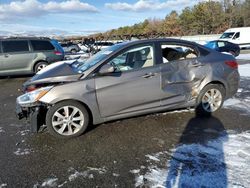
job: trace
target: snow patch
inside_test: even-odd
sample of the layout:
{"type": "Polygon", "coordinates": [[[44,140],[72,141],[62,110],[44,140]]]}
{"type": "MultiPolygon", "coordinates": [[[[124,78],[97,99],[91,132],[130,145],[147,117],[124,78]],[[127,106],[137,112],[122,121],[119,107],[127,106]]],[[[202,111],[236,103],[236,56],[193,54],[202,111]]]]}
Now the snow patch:
{"type": "Polygon", "coordinates": [[[116,173],[111,174],[115,177],[119,177],[120,175],[116,173]]]}
{"type": "Polygon", "coordinates": [[[68,171],[70,172],[74,171],[74,173],[69,176],[68,179],[70,182],[75,180],[76,179],[80,177],[92,179],[94,178],[94,175],[91,173],[96,172],[100,173],[98,174],[103,174],[107,172],[107,171],[105,167],[99,168],[88,167],[88,170],[81,172],[78,171],[71,167],[68,171]]]}
{"type": "Polygon", "coordinates": [[[245,65],[240,65],[238,68],[239,73],[241,77],[250,77],[250,64],[243,64],[245,65]]]}
{"type": "Polygon", "coordinates": [[[29,130],[24,130],[19,132],[18,133],[22,136],[28,135],[27,134],[31,131],[29,130]]]}
{"type": "Polygon", "coordinates": [[[100,168],[86,167],[90,170],[88,171],[96,171],[100,174],[103,174],[107,172],[106,168],[104,167],[100,168]]]}
{"type": "Polygon", "coordinates": [[[6,183],[2,183],[0,186],[0,188],[8,187],[7,186],[7,184],[6,183]]]}
{"type": "Polygon", "coordinates": [[[158,159],[160,162],[153,160],[149,164],[156,163],[147,167],[147,172],[141,175],[140,171],[136,170],[136,182],[135,186],[155,187],[225,187],[249,187],[250,181],[250,131],[237,134],[232,131],[228,131],[228,133],[214,140],[209,141],[204,144],[195,143],[191,144],[183,144],[179,145],[173,150],[174,152],[170,155],[171,159],[166,161],[166,154],[169,152],[162,152],[151,155],[158,159]],[[165,166],[165,168],[159,167],[160,166],[165,166]]]}
{"type": "Polygon", "coordinates": [[[81,172],[75,171],[75,173],[70,175],[68,179],[70,180],[68,181],[73,181],[79,177],[84,177],[85,179],[88,175],[88,171],[81,172]]]}
{"type": "Polygon", "coordinates": [[[1,126],[0,129],[0,133],[4,133],[5,132],[1,126]]]}
{"type": "Polygon", "coordinates": [[[20,156],[24,155],[28,155],[33,151],[30,149],[24,149],[18,148],[17,151],[14,152],[15,155],[20,156]]]}
{"type": "Polygon", "coordinates": [[[240,87],[237,92],[240,93],[243,91],[242,87],[241,89],[240,87]]]}
{"type": "Polygon", "coordinates": [[[228,108],[233,108],[244,111],[245,112],[248,114],[250,114],[250,105],[249,88],[248,84],[250,76],[250,64],[239,65],[239,71],[241,78],[240,82],[241,88],[238,89],[237,93],[234,98],[231,98],[225,101],[223,107],[228,108]]]}
{"type": "Polygon", "coordinates": [[[136,174],[140,173],[140,169],[133,169],[135,170],[130,170],[130,173],[135,174],[136,174]]]}
{"type": "Polygon", "coordinates": [[[42,187],[56,187],[57,185],[58,178],[48,178],[50,179],[46,179],[42,184],[42,187]]]}
{"type": "Polygon", "coordinates": [[[191,108],[189,109],[176,110],[162,113],[160,114],[165,115],[172,114],[181,113],[185,113],[186,111],[186,113],[190,112],[194,112],[194,109],[191,108]]]}
{"type": "Polygon", "coordinates": [[[15,127],[20,127],[24,126],[20,124],[16,124],[12,123],[11,125],[10,123],[10,126],[15,127]]]}
{"type": "Polygon", "coordinates": [[[236,109],[246,111],[244,112],[250,113],[250,101],[246,100],[239,99],[235,98],[231,98],[227,100],[226,100],[223,105],[223,107],[228,108],[234,108],[236,109]]]}
{"type": "Polygon", "coordinates": [[[67,185],[67,181],[63,182],[62,184],[58,185],[58,188],[63,187],[66,183],[67,185]]]}
{"type": "Polygon", "coordinates": [[[146,155],[147,158],[149,158],[149,160],[154,161],[160,161],[157,157],[150,155],[146,155]]]}
{"type": "Polygon", "coordinates": [[[237,59],[242,60],[250,60],[250,54],[239,54],[241,55],[237,56],[237,59]]]}

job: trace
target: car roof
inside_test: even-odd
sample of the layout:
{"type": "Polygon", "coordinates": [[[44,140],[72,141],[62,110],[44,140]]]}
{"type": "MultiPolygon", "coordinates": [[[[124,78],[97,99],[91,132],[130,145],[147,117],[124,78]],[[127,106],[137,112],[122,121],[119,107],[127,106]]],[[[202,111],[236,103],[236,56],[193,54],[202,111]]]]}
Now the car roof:
{"type": "Polygon", "coordinates": [[[225,31],[226,32],[235,32],[248,31],[250,30],[250,27],[238,27],[234,28],[230,28],[225,31]]]}
{"type": "Polygon", "coordinates": [[[201,46],[197,43],[193,42],[179,39],[169,38],[158,38],[156,39],[146,39],[138,40],[128,41],[121,43],[118,44],[123,45],[132,45],[141,44],[153,42],[167,42],[180,43],[188,45],[197,45],[201,46]]]}
{"type": "Polygon", "coordinates": [[[182,45],[189,47],[195,47],[200,49],[198,50],[204,50],[208,52],[213,52],[213,50],[203,45],[201,45],[195,42],[183,40],[182,39],[168,38],[158,38],[156,39],[146,39],[138,40],[128,41],[121,43],[116,44],[113,46],[119,47],[117,48],[121,49],[129,47],[136,45],[141,45],[149,43],[165,43],[163,42],[170,43],[174,43],[182,45]]]}

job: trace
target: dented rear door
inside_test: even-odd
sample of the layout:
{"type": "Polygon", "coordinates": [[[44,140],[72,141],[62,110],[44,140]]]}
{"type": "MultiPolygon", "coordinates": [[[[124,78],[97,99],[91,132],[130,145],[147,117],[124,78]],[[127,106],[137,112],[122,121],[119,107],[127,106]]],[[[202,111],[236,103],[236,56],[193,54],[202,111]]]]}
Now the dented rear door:
{"type": "Polygon", "coordinates": [[[161,65],[161,88],[164,92],[164,96],[162,96],[161,103],[162,106],[185,103],[198,95],[198,89],[202,81],[205,79],[208,72],[206,63],[202,62],[202,58],[197,57],[199,58],[181,60],[177,61],[168,62],[161,65]]]}

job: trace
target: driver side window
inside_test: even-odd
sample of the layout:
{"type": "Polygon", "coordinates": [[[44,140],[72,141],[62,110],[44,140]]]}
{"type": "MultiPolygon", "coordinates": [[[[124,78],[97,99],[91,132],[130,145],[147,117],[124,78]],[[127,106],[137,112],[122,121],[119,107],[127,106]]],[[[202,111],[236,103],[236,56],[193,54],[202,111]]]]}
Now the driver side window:
{"type": "Polygon", "coordinates": [[[109,64],[113,65],[116,69],[118,71],[119,71],[123,72],[132,70],[137,69],[143,68],[150,67],[154,65],[153,56],[153,47],[149,45],[145,46],[142,46],[130,49],[119,55],[110,61],[109,64]]]}

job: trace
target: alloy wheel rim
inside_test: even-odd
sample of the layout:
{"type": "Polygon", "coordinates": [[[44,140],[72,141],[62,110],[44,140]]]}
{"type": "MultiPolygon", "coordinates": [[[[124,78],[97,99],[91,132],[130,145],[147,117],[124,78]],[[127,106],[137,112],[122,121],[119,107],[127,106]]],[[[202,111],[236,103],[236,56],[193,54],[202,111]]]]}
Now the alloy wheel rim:
{"type": "Polygon", "coordinates": [[[38,66],[37,71],[38,73],[40,71],[48,65],[42,64],[38,66]]]}
{"type": "Polygon", "coordinates": [[[73,135],[80,131],[81,129],[84,125],[84,116],[80,109],[74,106],[64,106],[56,111],[53,116],[52,119],[52,124],[53,128],[57,133],[61,135],[68,136],[73,135]]]}
{"type": "Polygon", "coordinates": [[[222,103],[222,96],[221,92],[217,89],[211,89],[207,91],[202,98],[202,106],[205,111],[210,112],[214,112],[219,109],[222,103]]]}

